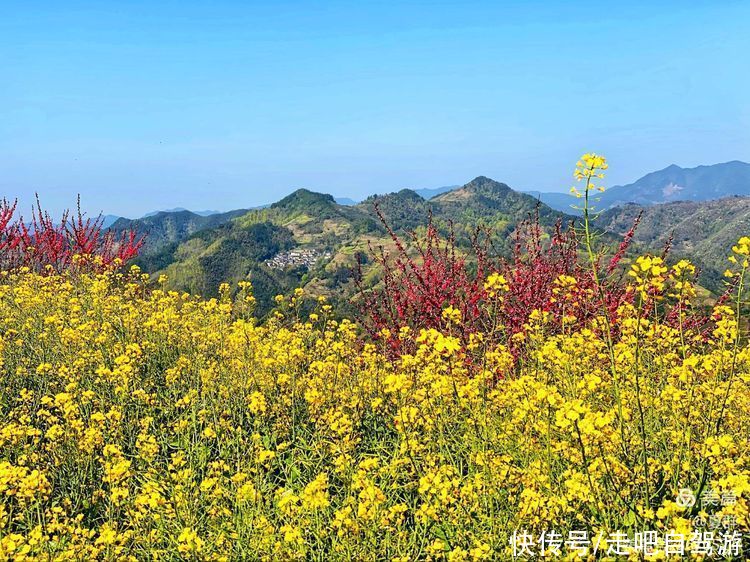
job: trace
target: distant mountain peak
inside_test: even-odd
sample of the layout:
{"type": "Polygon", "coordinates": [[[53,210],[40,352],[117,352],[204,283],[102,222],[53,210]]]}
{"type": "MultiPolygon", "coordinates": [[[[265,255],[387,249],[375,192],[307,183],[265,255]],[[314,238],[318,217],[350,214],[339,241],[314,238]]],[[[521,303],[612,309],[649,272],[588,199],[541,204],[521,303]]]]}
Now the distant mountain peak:
{"type": "Polygon", "coordinates": [[[277,202],[271,205],[272,208],[300,207],[304,211],[304,206],[315,205],[336,205],[333,195],[315,192],[301,187],[277,202]]]}
{"type": "Polygon", "coordinates": [[[385,201],[392,202],[415,202],[424,203],[424,199],[417,191],[407,188],[400,189],[402,190],[381,194],[373,195],[367,198],[363,203],[381,203],[385,201]]]}
{"type": "Polygon", "coordinates": [[[466,184],[467,186],[470,185],[483,185],[489,183],[500,183],[488,177],[484,176],[478,176],[466,184]]]}
{"type": "Polygon", "coordinates": [[[145,214],[140,218],[146,218],[154,216],[161,214],[180,213],[189,213],[205,217],[210,216],[216,214],[220,214],[220,211],[213,210],[195,211],[191,211],[185,208],[181,207],[175,207],[175,208],[159,210],[150,212],[145,214]]]}
{"type": "Polygon", "coordinates": [[[334,197],[334,200],[337,204],[347,206],[352,206],[357,205],[358,201],[349,197],[334,197]]]}
{"type": "Polygon", "coordinates": [[[552,210],[549,206],[532,195],[514,190],[506,184],[484,176],[478,176],[459,189],[445,193],[436,197],[434,201],[440,204],[451,206],[458,205],[472,210],[473,213],[502,214],[509,216],[527,218],[531,213],[539,212],[541,217],[548,218],[552,216],[560,217],[560,213],[552,210]]]}
{"type": "MultiPolygon", "coordinates": [[[[600,197],[595,207],[600,211],[632,203],[641,206],[647,206],[676,201],[707,201],[736,196],[750,196],[750,164],[736,159],[728,162],[685,168],[673,163],[662,169],[646,174],[630,184],[609,187],[600,197]]],[[[575,198],[558,195],[551,197],[547,194],[542,194],[541,198],[555,208],[562,210],[566,207],[575,202],[575,198]]]]}
{"type": "Polygon", "coordinates": [[[331,201],[335,201],[332,195],[326,193],[322,193],[313,191],[306,188],[298,188],[287,197],[309,197],[325,199],[331,201]]]}
{"type": "Polygon", "coordinates": [[[154,216],[160,213],[174,213],[188,211],[188,209],[181,207],[174,207],[176,208],[156,210],[146,213],[140,218],[144,218],[154,216]]]}
{"type": "Polygon", "coordinates": [[[462,189],[483,194],[489,192],[496,193],[500,193],[512,191],[512,189],[506,184],[492,179],[485,176],[478,176],[468,183],[464,185],[462,189]]]}
{"type": "Polygon", "coordinates": [[[423,200],[423,197],[414,190],[407,188],[399,190],[395,195],[400,199],[405,200],[423,200]]]}
{"type": "Polygon", "coordinates": [[[630,201],[643,205],[655,204],[678,200],[704,201],[717,199],[733,195],[750,195],[750,165],[739,161],[684,168],[673,164],[662,170],[650,173],[628,185],[612,187],[603,194],[602,201],[607,208],[630,201]]]}

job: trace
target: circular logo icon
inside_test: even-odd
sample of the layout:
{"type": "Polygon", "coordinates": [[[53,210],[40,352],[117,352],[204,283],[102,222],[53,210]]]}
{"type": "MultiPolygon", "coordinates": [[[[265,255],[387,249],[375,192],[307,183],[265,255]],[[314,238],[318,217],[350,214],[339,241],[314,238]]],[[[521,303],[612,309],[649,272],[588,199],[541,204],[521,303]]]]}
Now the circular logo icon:
{"type": "Polygon", "coordinates": [[[676,499],[676,504],[682,508],[686,508],[693,507],[696,502],[696,498],[694,493],[691,489],[685,488],[679,490],[676,499]]]}

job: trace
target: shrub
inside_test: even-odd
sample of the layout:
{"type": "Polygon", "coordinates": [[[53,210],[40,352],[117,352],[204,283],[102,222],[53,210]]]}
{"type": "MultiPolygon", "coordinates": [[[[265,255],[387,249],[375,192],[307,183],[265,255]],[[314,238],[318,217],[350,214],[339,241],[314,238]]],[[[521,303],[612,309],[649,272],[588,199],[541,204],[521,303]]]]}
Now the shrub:
{"type": "Polygon", "coordinates": [[[102,229],[103,219],[101,215],[93,220],[81,212],[79,200],[75,216],[71,217],[69,211],[64,212],[59,222],[55,222],[49,213],[43,210],[38,199],[30,222],[25,222],[22,216],[16,214],[17,202],[0,201],[0,269],[13,269],[25,267],[38,272],[48,271],[60,272],[71,269],[82,270],[100,270],[121,266],[136,257],[144,242],[144,237],[138,237],[134,231],[125,231],[118,238],[111,231],[102,229]]]}
{"type": "Polygon", "coordinates": [[[396,256],[391,256],[381,247],[376,251],[370,248],[371,256],[382,276],[379,289],[367,290],[362,283],[362,258],[358,255],[358,272],[356,278],[359,294],[360,321],[372,338],[385,340],[391,354],[397,355],[413,348],[414,341],[405,335],[405,329],[443,329],[449,321],[444,312],[448,308],[461,318],[459,338],[465,345],[472,334],[477,333],[483,320],[482,304],[485,298],[484,269],[487,262],[487,239],[481,240],[482,231],[477,231],[472,241],[473,259],[470,263],[457,247],[452,231],[447,238],[442,238],[430,215],[423,239],[412,232],[410,248],[394,231],[387,222],[379,209],[375,207],[376,213],[387,230],[396,248],[396,256]]]}

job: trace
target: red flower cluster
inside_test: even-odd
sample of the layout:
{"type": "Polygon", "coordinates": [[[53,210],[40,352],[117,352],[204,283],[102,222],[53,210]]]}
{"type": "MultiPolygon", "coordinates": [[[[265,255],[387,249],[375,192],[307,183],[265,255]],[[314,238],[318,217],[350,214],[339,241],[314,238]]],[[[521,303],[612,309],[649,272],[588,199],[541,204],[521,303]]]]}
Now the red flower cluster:
{"type": "Polygon", "coordinates": [[[462,334],[466,337],[480,328],[479,323],[483,320],[481,306],[485,296],[483,285],[487,260],[486,245],[479,244],[481,232],[477,232],[472,242],[474,253],[471,267],[458,250],[452,227],[446,239],[441,237],[430,216],[424,237],[411,233],[412,252],[388,224],[377,206],[376,213],[389,233],[396,249],[393,257],[381,246],[377,250],[369,249],[382,273],[382,290],[366,290],[362,284],[362,265],[360,260],[356,279],[358,285],[363,325],[373,338],[381,338],[384,334],[391,353],[397,356],[406,351],[403,346],[410,343],[409,339],[399,338],[401,327],[418,328],[444,328],[443,310],[449,306],[461,312],[462,320],[462,334]]]}
{"type": "Polygon", "coordinates": [[[616,266],[629,246],[636,225],[625,236],[619,248],[605,268],[596,263],[596,268],[603,273],[595,280],[592,268],[582,261],[578,235],[572,224],[567,229],[558,221],[550,240],[545,243],[538,217],[522,222],[516,230],[513,254],[510,260],[490,260],[488,250],[491,232],[477,230],[468,257],[456,245],[452,229],[447,237],[441,237],[430,216],[424,237],[418,237],[414,232],[409,247],[391,228],[381,213],[377,212],[396,248],[392,254],[381,247],[376,252],[370,249],[382,271],[382,284],[373,289],[363,288],[361,269],[356,278],[359,279],[359,305],[363,325],[372,337],[385,341],[394,357],[406,352],[414,345],[413,338],[401,337],[401,329],[435,328],[459,338],[466,347],[472,339],[472,335],[481,333],[487,344],[501,342],[509,346],[516,356],[523,353],[523,340],[512,336],[526,331],[532,311],[546,312],[545,328],[553,332],[562,330],[566,324],[580,324],[599,314],[604,307],[616,331],[616,311],[625,302],[632,302],[633,294],[627,288],[616,266]],[[507,285],[501,299],[493,300],[484,285],[487,278],[494,273],[502,275],[507,285]],[[460,323],[442,314],[449,307],[460,312],[460,323]],[[488,335],[497,341],[487,342],[488,335]]]}
{"type": "Polygon", "coordinates": [[[59,272],[73,267],[85,270],[97,271],[120,266],[137,256],[144,242],[144,237],[137,237],[134,231],[126,231],[120,236],[102,228],[103,220],[101,215],[94,219],[88,218],[81,212],[79,199],[76,215],[72,219],[68,211],[64,212],[59,222],[55,222],[49,214],[43,210],[38,200],[30,222],[23,221],[23,217],[16,215],[17,201],[11,203],[4,199],[0,204],[0,271],[24,267],[40,272],[49,271],[59,272]]]}
{"type": "MultiPolygon", "coordinates": [[[[537,310],[548,313],[547,327],[554,332],[561,330],[566,322],[579,325],[598,315],[604,307],[614,327],[618,308],[633,299],[616,267],[630,245],[637,222],[624,237],[617,251],[612,257],[597,282],[592,269],[582,258],[579,246],[579,236],[572,224],[566,230],[558,220],[548,244],[543,243],[542,230],[537,219],[524,221],[516,230],[516,240],[512,260],[503,264],[499,268],[508,282],[508,290],[500,312],[504,324],[511,335],[522,332],[529,319],[530,311],[537,310]]],[[[601,264],[595,263],[596,271],[602,271],[601,264]]]]}

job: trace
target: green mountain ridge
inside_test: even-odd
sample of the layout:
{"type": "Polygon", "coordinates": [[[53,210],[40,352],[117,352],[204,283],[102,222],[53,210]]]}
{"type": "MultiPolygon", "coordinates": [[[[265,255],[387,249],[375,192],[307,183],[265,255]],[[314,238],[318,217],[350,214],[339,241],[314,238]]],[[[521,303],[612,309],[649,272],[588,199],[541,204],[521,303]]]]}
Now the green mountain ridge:
{"type": "MultiPolygon", "coordinates": [[[[237,211],[204,217],[188,211],[159,214],[134,221],[118,221],[112,228],[134,228],[149,235],[147,249],[137,262],[147,273],[167,275],[170,288],[206,295],[215,294],[220,283],[251,279],[261,314],[270,308],[273,297],[301,285],[314,294],[324,294],[344,301],[354,293],[353,273],[359,257],[368,256],[372,248],[394,249],[392,238],[378,218],[378,212],[398,235],[423,230],[431,214],[435,225],[445,233],[451,224],[459,245],[468,248],[472,233],[479,227],[488,227],[493,233],[493,249],[502,256],[510,255],[518,222],[537,216],[544,231],[550,233],[556,222],[571,223],[576,217],[547,206],[532,194],[515,191],[509,185],[481,176],[456,189],[448,190],[427,200],[411,189],[370,197],[354,205],[340,205],[331,195],[300,189],[265,208],[237,211]]],[[[634,252],[659,252],[672,234],[672,257],[688,257],[700,267],[702,285],[719,291],[726,253],[740,236],[750,232],[750,197],[733,197],[700,202],[675,202],[651,205],[624,205],[603,212],[594,220],[606,243],[613,243],[630,228],[639,212],[644,214],[634,239],[634,252]]],[[[365,265],[365,284],[376,284],[380,278],[377,268],[365,265]]]]}
{"type": "Polygon", "coordinates": [[[109,226],[109,230],[118,233],[133,229],[138,236],[146,235],[146,243],[142,252],[144,256],[155,255],[162,251],[169,245],[179,243],[195,233],[208,228],[214,228],[246,213],[247,209],[240,209],[222,213],[207,215],[201,215],[187,210],[175,211],[162,211],[136,219],[119,218],[109,226]]]}
{"type": "Polygon", "coordinates": [[[620,235],[628,231],[638,215],[642,212],[642,217],[633,239],[642,249],[658,252],[671,240],[671,259],[688,258],[700,268],[699,282],[713,291],[720,291],[722,287],[722,273],[728,265],[727,258],[739,238],[750,234],[750,197],[736,196],[707,201],[674,202],[649,206],[630,204],[603,212],[596,221],[597,228],[620,235]]]}
{"type": "MultiPolygon", "coordinates": [[[[247,211],[227,219],[220,225],[195,231],[180,241],[161,245],[159,249],[139,258],[139,265],[150,273],[167,275],[171,288],[207,295],[214,294],[219,283],[251,279],[261,313],[269,308],[274,295],[301,285],[318,294],[350,296],[354,289],[352,272],[357,263],[357,256],[367,255],[371,247],[393,247],[390,235],[377,217],[376,206],[391,228],[400,234],[426,227],[430,212],[436,225],[445,230],[453,223],[460,243],[468,245],[469,235],[478,226],[491,227],[497,235],[498,246],[507,251],[511,243],[511,234],[519,220],[538,214],[543,225],[550,228],[557,220],[573,220],[571,216],[552,210],[528,195],[514,191],[508,185],[481,176],[458,189],[442,193],[427,201],[413,190],[405,189],[395,193],[373,196],[356,205],[339,205],[331,195],[300,189],[266,208],[247,211]],[[303,252],[312,263],[303,262],[303,252]],[[278,263],[289,264],[285,267],[271,266],[278,263]],[[283,258],[271,262],[274,255],[283,258]]],[[[377,283],[377,270],[367,267],[367,283],[377,283]]]]}

